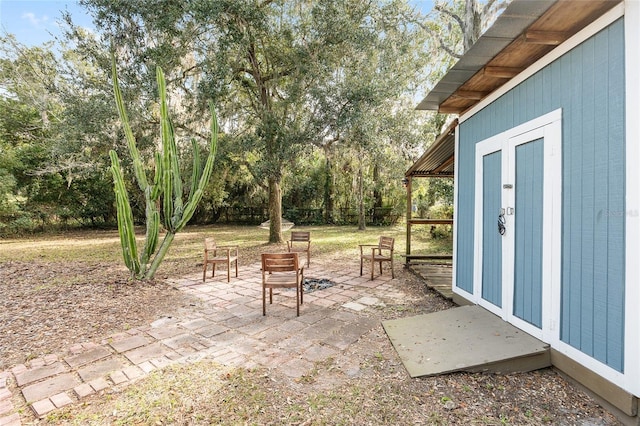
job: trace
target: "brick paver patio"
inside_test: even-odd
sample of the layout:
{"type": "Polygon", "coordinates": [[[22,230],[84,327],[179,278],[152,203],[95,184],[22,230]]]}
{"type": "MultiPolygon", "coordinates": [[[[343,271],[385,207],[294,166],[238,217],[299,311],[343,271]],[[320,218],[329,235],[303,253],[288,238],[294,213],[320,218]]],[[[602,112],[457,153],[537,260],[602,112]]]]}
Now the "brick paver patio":
{"type": "Polygon", "coordinates": [[[29,405],[35,417],[42,417],[55,410],[117,385],[126,385],[155,370],[177,362],[188,362],[208,358],[226,366],[276,368],[291,377],[297,378],[310,373],[315,363],[340,354],[365,334],[381,324],[374,307],[386,303],[402,301],[405,297],[397,279],[392,280],[389,271],[371,281],[367,275],[360,278],[358,264],[314,260],[309,268],[305,269],[305,278],[325,278],[337,283],[332,288],[306,293],[299,317],[295,316],[295,290],[285,290],[274,293],[273,305],[267,305],[267,316],[262,315],[260,266],[257,262],[240,268],[238,277],[227,283],[225,274],[219,274],[203,283],[201,272],[172,281],[176,287],[197,297],[202,303],[182,318],[162,317],[147,326],[105,337],[102,341],[71,346],[66,353],[43,356],[0,373],[0,426],[21,426],[21,418],[13,402],[21,401],[29,405]]]}

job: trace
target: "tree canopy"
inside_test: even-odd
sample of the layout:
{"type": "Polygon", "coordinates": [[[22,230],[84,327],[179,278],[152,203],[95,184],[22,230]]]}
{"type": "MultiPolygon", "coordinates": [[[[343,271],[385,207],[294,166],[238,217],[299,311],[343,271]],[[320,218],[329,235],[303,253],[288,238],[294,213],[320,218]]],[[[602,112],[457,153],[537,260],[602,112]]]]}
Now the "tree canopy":
{"type": "MultiPolygon", "coordinates": [[[[155,67],[164,69],[177,146],[186,175],[190,174],[190,135],[206,141],[209,121],[208,101],[216,103],[221,132],[216,166],[192,220],[211,223],[231,208],[256,211],[256,221],[267,208],[270,222],[269,242],[281,242],[280,220],[283,216],[296,222],[366,223],[384,221],[382,212],[404,212],[404,192],[400,184],[404,171],[441,129],[444,119],[437,114],[414,111],[416,102],[451,61],[442,43],[442,30],[455,13],[464,15],[465,0],[437,4],[436,10],[427,17],[404,0],[293,0],[138,0],[80,0],[81,4],[94,19],[95,33],[74,25],[71,15],[63,16],[66,26],[63,47],[57,55],[51,45],[24,47],[10,35],[3,36],[0,60],[0,100],[6,113],[0,120],[0,143],[5,153],[0,162],[0,214],[4,232],[19,220],[26,224],[75,221],[83,225],[108,225],[115,223],[115,201],[111,185],[109,150],[113,149],[121,156],[124,173],[134,172],[126,156],[127,146],[111,94],[110,57],[115,52],[120,84],[141,157],[149,163],[160,143],[157,133],[160,117],[155,67]]],[[[136,222],[146,216],[142,197],[130,205],[136,222]]],[[[446,34],[453,47],[459,38],[455,31],[446,34]]]]}

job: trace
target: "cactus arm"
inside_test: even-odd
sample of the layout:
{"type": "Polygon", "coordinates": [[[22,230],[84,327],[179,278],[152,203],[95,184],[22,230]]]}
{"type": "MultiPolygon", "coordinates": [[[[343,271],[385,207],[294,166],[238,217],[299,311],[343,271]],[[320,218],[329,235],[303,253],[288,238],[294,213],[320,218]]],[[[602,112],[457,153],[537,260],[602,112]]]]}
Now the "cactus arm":
{"type": "Polygon", "coordinates": [[[137,275],[140,271],[140,266],[137,255],[137,246],[135,236],[133,221],[133,217],[128,198],[128,195],[121,171],[119,160],[115,151],[111,150],[110,155],[112,164],[111,169],[114,179],[114,189],[116,197],[118,228],[125,264],[132,273],[132,275],[137,275]]]}
{"type": "Polygon", "coordinates": [[[146,272],[144,278],[147,279],[152,279],[165,256],[175,236],[175,233],[171,232],[166,233],[160,246],[149,268],[146,272]]]}
{"type": "Polygon", "coordinates": [[[171,218],[171,222],[173,227],[180,221],[183,211],[183,202],[182,198],[183,192],[183,187],[178,158],[177,149],[175,141],[174,131],[172,123],[170,122],[171,137],[168,142],[169,148],[171,154],[170,161],[172,171],[173,185],[173,214],[171,218]]]}
{"type": "Polygon", "coordinates": [[[158,88],[160,96],[160,113],[161,129],[162,151],[162,183],[164,195],[163,198],[163,209],[164,223],[165,227],[168,231],[173,232],[175,228],[173,225],[174,207],[174,188],[176,171],[174,167],[174,161],[175,147],[172,128],[169,118],[166,94],[166,82],[162,71],[158,66],[156,73],[158,88]]]}
{"type": "Polygon", "coordinates": [[[191,193],[183,213],[182,219],[176,228],[181,230],[191,218],[196,209],[196,208],[202,197],[205,187],[210,179],[217,150],[218,136],[218,123],[213,103],[210,103],[211,121],[211,134],[209,148],[209,154],[204,168],[201,174],[196,191],[191,193]]]}
{"type": "Polygon", "coordinates": [[[191,182],[190,197],[191,200],[191,194],[194,194],[196,192],[200,177],[202,171],[200,161],[200,147],[195,139],[191,139],[191,143],[193,151],[193,161],[191,182]]]}
{"type": "Polygon", "coordinates": [[[151,197],[151,200],[155,202],[159,198],[162,193],[163,186],[161,181],[162,177],[163,170],[162,165],[162,157],[160,153],[156,151],[155,156],[155,167],[156,165],[154,179],[150,197],[151,197]]]}
{"type": "Polygon", "coordinates": [[[155,203],[151,198],[151,188],[149,188],[145,194],[146,204],[146,228],[145,243],[140,263],[145,269],[148,264],[151,257],[156,250],[158,244],[159,232],[160,216],[155,203]]]}
{"type": "Polygon", "coordinates": [[[112,59],[112,77],[116,104],[121,122],[122,122],[129,151],[132,158],[134,171],[137,182],[141,190],[144,191],[148,185],[145,173],[136,144],[135,138],[131,129],[127,113],[124,104],[121,91],[119,85],[116,68],[115,55],[112,59]]]}

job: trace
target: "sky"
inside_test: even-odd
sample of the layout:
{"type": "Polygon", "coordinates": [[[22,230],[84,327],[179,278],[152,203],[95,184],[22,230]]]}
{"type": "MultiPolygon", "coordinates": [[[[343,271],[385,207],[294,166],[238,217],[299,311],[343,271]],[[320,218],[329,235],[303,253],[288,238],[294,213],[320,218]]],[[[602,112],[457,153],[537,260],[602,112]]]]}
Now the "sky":
{"type": "Polygon", "coordinates": [[[60,35],[59,23],[63,11],[67,10],[71,13],[73,21],[81,26],[92,27],[92,20],[74,0],[0,0],[0,33],[12,33],[20,43],[30,46],[40,45],[60,35]]]}
{"type": "MultiPolygon", "coordinates": [[[[0,34],[9,33],[13,34],[19,42],[29,46],[40,45],[53,39],[61,34],[59,27],[62,11],[68,10],[71,14],[73,22],[83,27],[92,28],[91,18],[77,2],[72,0],[0,0],[0,34]]],[[[425,14],[433,8],[433,0],[410,0],[410,4],[421,10],[425,14]]]]}

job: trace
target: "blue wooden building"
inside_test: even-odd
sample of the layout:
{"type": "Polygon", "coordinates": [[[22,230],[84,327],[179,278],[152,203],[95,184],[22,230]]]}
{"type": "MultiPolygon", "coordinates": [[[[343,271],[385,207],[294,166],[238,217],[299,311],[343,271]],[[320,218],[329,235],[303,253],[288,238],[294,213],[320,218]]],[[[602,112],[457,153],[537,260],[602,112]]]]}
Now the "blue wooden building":
{"type": "Polygon", "coordinates": [[[640,395],[640,0],[514,0],[499,18],[420,103],[419,108],[457,114],[458,122],[450,150],[455,156],[455,193],[453,289],[457,296],[481,306],[550,345],[552,363],[637,421],[637,399],[640,395]]]}

